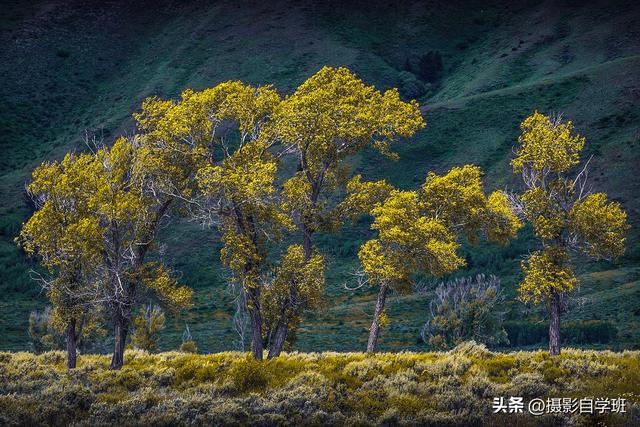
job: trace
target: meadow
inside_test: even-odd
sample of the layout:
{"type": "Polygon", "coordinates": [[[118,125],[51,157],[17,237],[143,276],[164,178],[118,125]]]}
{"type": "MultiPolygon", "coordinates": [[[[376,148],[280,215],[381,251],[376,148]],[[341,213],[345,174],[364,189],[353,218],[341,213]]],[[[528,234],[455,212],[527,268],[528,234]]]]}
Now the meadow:
{"type": "Polygon", "coordinates": [[[489,351],[486,347],[468,341],[449,352],[408,352],[367,355],[360,353],[287,353],[273,360],[258,362],[245,353],[230,352],[202,355],[171,352],[152,354],[140,351],[127,351],[125,368],[118,371],[108,370],[108,356],[81,354],[77,370],[68,371],[65,366],[65,353],[49,352],[39,355],[24,352],[0,354],[0,424],[5,425],[234,425],[513,425],[630,426],[640,424],[640,351],[613,352],[565,349],[559,357],[551,358],[543,351],[502,353],[489,351]],[[623,413],[552,413],[536,416],[526,413],[493,413],[493,398],[523,397],[525,404],[535,398],[623,398],[626,403],[623,413]]]}

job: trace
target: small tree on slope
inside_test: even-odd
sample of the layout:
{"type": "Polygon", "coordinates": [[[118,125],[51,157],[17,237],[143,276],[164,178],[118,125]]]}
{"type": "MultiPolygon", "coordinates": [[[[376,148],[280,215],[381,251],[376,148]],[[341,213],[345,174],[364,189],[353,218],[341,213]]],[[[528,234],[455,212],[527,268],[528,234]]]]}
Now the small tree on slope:
{"type": "Polygon", "coordinates": [[[522,302],[547,303],[549,308],[549,354],[560,355],[560,318],[566,296],[579,284],[571,263],[571,253],[581,253],[592,259],[613,259],[623,254],[624,248],[627,215],[617,202],[609,202],[605,193],[590,193],[587,181],[589,160],[581,166],[580,157],[586,138],[573,132],[573,125],[571,121],[563,123],[560,117],[545,116],[536,111],[522,122],[520,135],[512,164],[514,172],[521,174],[525,189],[523,193],[513,199],[517,211],[533,225],[535,234],[540,241],[542,248],[532,253],[521,265],[526,276],[519,286],[519,292],[522,302]]]}

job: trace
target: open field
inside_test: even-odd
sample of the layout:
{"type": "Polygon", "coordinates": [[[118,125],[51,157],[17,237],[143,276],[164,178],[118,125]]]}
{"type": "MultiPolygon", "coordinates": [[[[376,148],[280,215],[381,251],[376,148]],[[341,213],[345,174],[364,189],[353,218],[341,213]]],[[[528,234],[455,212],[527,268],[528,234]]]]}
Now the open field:
{"type": "Polygon", "coordinates": [[[109,371],[107,356],[82,355],[77,370],[66,371],[63,352],[51,352],[36,356],[30,353],[0,353],[0,423],[4,425],[31,425],[44,423],[58,425],[425,425],[638,425],[640,421],[640,353],[636,351],[615,352],[566,349],[558,358],[551,358],[544,352],[495,353],[472,343],[466,343],[447,353],[382,353],[368,356],[361,353],[289,353],[271,361],[257,362],[243,353],[232,352],[198,355],[171,352],[156,354],[127,351],[125,367],[120,371],[109,371]],[[493,397],[523,397],[525,404],[536,398],[623,398],[626,402],[625,413],[585,414],[549,414],[538,416],[527,414],[493,414],[493,397]]]}

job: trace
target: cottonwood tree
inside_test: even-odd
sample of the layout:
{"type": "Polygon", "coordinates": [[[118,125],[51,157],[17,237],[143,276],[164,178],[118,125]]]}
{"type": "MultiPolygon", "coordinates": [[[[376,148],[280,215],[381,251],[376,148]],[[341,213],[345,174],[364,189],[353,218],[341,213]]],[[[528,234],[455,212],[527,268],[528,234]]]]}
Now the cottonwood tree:
{"type": "Polygon", "coordinates": [[[189,307],[192,291],[187,287],[178,285],[170,270],[161,263],[145,261],[147,252],[155,246],[157,231],[168,212],[171,201],[157,196],[153,191],[147,191],[146,184],[151,180],[146,176],[147,165],[158,159],[144,154],[143,140],[119,138],[111,148],[104,147],[95,152],[93,165],[87,173],[91,174],[90,184],[84,188],[90,196],[90,204],[94,207],[93,216],[98,225],[102,239],[102,275],[101,298],[106,304],[113,319],[115,340],[111,369],[120,369],[125,361],[123,357],[133,308],[146,291],[153,293],[158,300],[172,308],[189,307]]]}
{"type": "MultiPolygon", "coordinates": [[[[268,86],[257,88],[234,80],[198,92],[186,90],[178,102],[166,101],[155,98],[146,101],[138,118],[141,126],[158,145],[185,157],[185,162],[191,162],[194,172],[195,191],[190,194],[173,191],[173,195],[187,202],[192,218],[205,224],[215,226],[220,233],[223,246],[221,253],[221,262],[231,270],[233,282],[241,284],[250,318],[252,333],[252,353],[257,360],[263,358],[261,295],[269,243],[279,240],[283,231],[294,226],[288,216],[280,209],[275,184],[278,168],[278,158],[270,150],[274,142],[263,131],[280,99],[275,90],[268,86]]],[[[170,185],[163,190],[171,194],[170,185]]]]}
{"type": "Polygon", "coordinates": [[[232,317],[232,322],[233,328],[237,335],[237,338],[234,342],[234,349],[243,352],[246,350],[246,346],[250,339],[250,320],[247,310],[246,295],[242,286],[236,282],[231,284],[230,291],[233,297],[235,308],[234,314],[232,317]]]}
{"type": "MultiPolygon", "coordinates": [[[[298,171],[284,183],[282,194],[284,209],[290,212],[301,230],[304,258],[308,261],[314,258],[313,266],[321,264],[313,253],[313,235],[322,230],[336,229],[340,225],[330,202],[344,182],[346,171],[345,159],[368,147],[373,147],[388,156],[394,158],[389,146],[400,137],[409,137],[425,125],[416,101],[403,102],[395,88],[382,93],[372,86],[368,86],[346,68],[324,67],[298,87],[295,92],[280,103],[275,110],[271,130],[272,136],[281,142],[288,153],[293,153],[298,163],[298,171]]],[[[304,285],[290,282],[288,295],[278,301],[280,314],[275,326],[273,346],[270,350],[269,357],[280,355],[288,329],[308,306],[300,296],[304,285]]],[[[323,282],[316,282],[319,286],[324,287],[323,282]]],[[[318,270],[314,275],[320,278],[318,270]]]]}
{"type": "MultiPolygon", "coordinates": [[[[42,206],[24,226],[21,238],[26,252],[36,252],[43,257],[43,264],[58,273],[48,286],[54,309],[59,309],[62,316],[68,316],[69,331],[73,330],[76,314],[84,311],[87,305],[102,304],[113,320],[115,342],[111,368],[119,369],[125,361],[123,357],[131,313],[142,288],[152,292],[162,301],[176,307],[188,305],[191,295],[189,288],[178,286],[168,269],[160,263],[144,262],[145,255],[154,244],[156,232],[169,207],[147,191],[138,171],[144,168],[138,163],[137,155],[138,141],[119,138],[111,148],[101,147],[91,154],[67,155],[61,162],[45,163],[35,171],[31,191],[39,194],[44,202],[42,206]]],[[[73,341],[71,332],[68,342],[73,341]]]]}
{"type": "Polygon", "coordinates": [[[261,296],[268,253],[267,246],[270,240],[280,240],[283,229],[291,228],[292,224],[288,216],[278,210],[274,185],[276,174],[276,162],[262,141],[253,141],[244,145],[224,160],[222,164],[201,170],[198,176],[202,192],[208,197],[208,209],[216,219],[224,246],[221,252],[221,261],[233,271],[233,279],[242,284],[252,329],[252,350],[255,359],[261,359],[263,355],[261,296]]]}
{"type": "Polygon", "coordinates": [[[430,172],[425,182],[417,191],[404,191],[396,189],[385,181],[362,182],[360,175],[353,178],[347,187],[349,194],[341,206],[344,215],[356,216],[358,212],[369,213],[374,219],[371,228],[378,232],[378,237],[363,243],[358,254],[362,267],[362,279],[360,285],[370,284],[379,287],[367,348],[367,352],[374,352],[382,320],[386,319],[384,308],[388,289],[402,290],[408,286],[414,273],[420,273],[438,276],[451,272],[464,265],[466,261],[457,254],[460,234],[464,234],[473,243],[483,234],[491,241],[503,243],[516,234],[522,224],[510,208],[506,194],[498,190],[486,196],[483,189],[480,167],[468,165],[462,167],[455,167],[443,176],[430,172]]]}
{"type": "Polygon", "coordinates": [[[97,290],[95,265],[101,262],[100,250],[102,241],[99,226],[92,214],[93,207],[84,189],[93,160],[93,156],[86,154],[67,154],[62,160],[43,164],[33,171],[32,180],[27,189],[35,203],[36,211],[23,226],[17,241],[29,256],[39,256],[50,277],[37,274],[37,278],[44,288],[53,306],[52,316],[64,324],[67,355],[67,367],[71,369],[76,367],[77,343],[84,324],[96,301],[97,290]]]}
{"type": "Polygon", "coordinates": [[[270,358],[277,356],[284,347],[286,341],[292,339],[291,331],[295,331],[301,320],[302,311],[316,309],[321,306],[324,289],[324,283],[325,261],[323,256],[317,252],[308,259],[306,259],[302,245],[290,245],[283,256],[277,269],[273,281],[265,287],[263,302],[267,338],[270,346],[268,356],[270,358]],[[282,327],[283,320],[287,322],[286,327],[282,327]]]}
{"type": "Polygon", "coordinates": [[[613,259],[623,254],[625,239],[624,235],[628,227],[625,213],[618,202],[610,202],[605,193],[591,193],[587,180],[589,160],[581,165],[580,154],[585,146],[585,138],[575,132],[572,121],[563,122],[560,116],[554,117],[546,116],[536,111],[522,122],[520,135],[512,164],[514,172],[521,175],[525,191],[512,199],[519,213],[531,223],[542,248],[532,253],[521,263],[525,276],[519,287],[520,299],[525,302],[547,303],[549,308],[549,354],[560,355],[560,316],[564,308],[566,295],[579,285],[571,260],[572,254],[581,253],[592,259],[613,259]]]}

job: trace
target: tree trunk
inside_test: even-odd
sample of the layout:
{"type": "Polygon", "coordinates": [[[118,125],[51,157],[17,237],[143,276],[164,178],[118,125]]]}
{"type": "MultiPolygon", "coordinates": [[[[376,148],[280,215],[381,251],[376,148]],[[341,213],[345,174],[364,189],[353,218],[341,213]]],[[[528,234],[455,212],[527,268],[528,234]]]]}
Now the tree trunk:
{"type": "Polygon", "coordinates": [[[377,341],[380,327],[379,320],[380,316],[384,308],[385,301],[388,288],[388,282],[383,282],[380,287],[375,308],[373,321],[371,326],[370,331],[367,348],[367,353],[374,353],[377,341]]]}
{"type": "Polygon", "coordinates": [[[68,323],[66,330],[66,340],[67,362],[67,368],[72,369],[76,368],[76,363],[77,355],[76,348],[77,350],[76,337],[76,320],[72,318],[68,323]]]}
{"type": "Polygon", "coordinates": [[[262,321],[260,305],[260,287],[254,287],[247,290],[247,309],[250,315],[252,334],[252,347],[253,357],[257,360],[263,360],[263,354],[262,327],[262,321]]]}
{"type": "Polygon", "coordinates": [[[270,359],[279,356],[282,351],[283,350],[288,330],[287,318],[283,315],[278,322],[272,343],[271,343],[268,355],[268,359],[270,359]]]}
{"type": "Polygon", "coordinates": [[[312,246],[311,236],[312,232],[311,232],[309,227],[305,224],[303,224],[303,248],[305,259],[306,260],[310,259],[311,256],[312,246]]]}
{"type": "MultiPolygon", "coordinates": [[[[305,218],[302,220],[303,242],[303,249],[305,257],[305,260],[309,260],[311,258],[312,248],[312,236],[315,231],[309,221],[313,222],[313,218],[305,218]]],[[[312,191],[310,197],[311,205],[313,210],[317,208],[320,191],[320,184],[316,183],[317,184],[312,184],[312,191]]]]}
{"type": "Polygon", "coordinates": [[[110,369],[115,370],[121,369],[124,363],[124,353],[128,331],[127,319],[123,315],[118,315],[114,322],[114,334],[115,340],[114,351],[111,362],[110,369]]]}
{"type": "Polygon", "coordinates": [[[552,356],[556,356],[560,354],[560,303],[561,303],[559,294],[555,294],[553,298],[550,303],[550,312],[549,335],[549,354],[552,356]]]}

